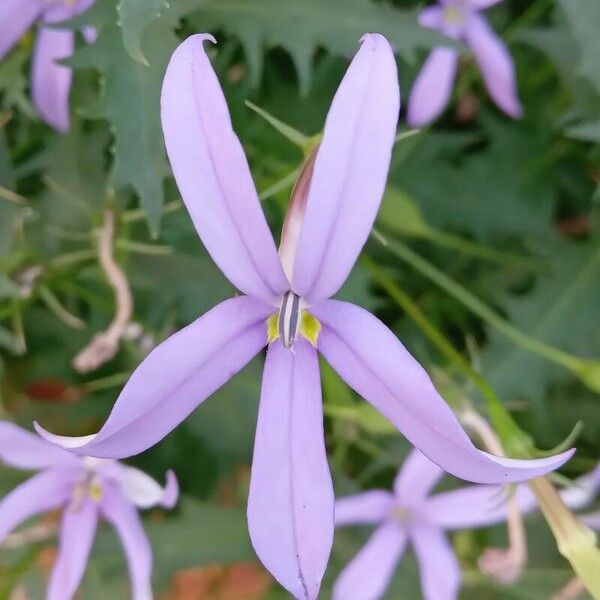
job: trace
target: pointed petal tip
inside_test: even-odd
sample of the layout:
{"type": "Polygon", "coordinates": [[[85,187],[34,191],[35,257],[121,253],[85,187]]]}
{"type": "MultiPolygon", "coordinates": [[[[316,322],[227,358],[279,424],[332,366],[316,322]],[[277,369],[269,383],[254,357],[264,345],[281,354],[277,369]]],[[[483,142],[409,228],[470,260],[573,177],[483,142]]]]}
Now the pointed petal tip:
{"type": "MultiPolygon", "coordinates": [[[[553,471],[557,470],[570,460],[576,451],[575,447],[556,455],[548,457],[535,459],[525,459],[503,458],[499,457],[483,452],[493,462],[506,468],[504,475],[506,483],[517,483],[527,481],[534,478],[546,475],[553,471]]],[[[475,481],[481,483],[503,483],[491,477],[488,481],[475,481]]]]}
{"type": "Polygon", "coordinates": [[[164,488],[163,496],[160,502],[160,506],[166,509],[172,509],[178,501],[179,495],[179,486],[177,478],[173,470],[168,470],[166,474],[166,484],[164,488]]]}
{"type": "Polygon", "coordinates": [[[57,435],[50,432],[45,429],[36,421],[34,421],[33,426],[37,433],[44,439],[52,443],[53,444],[68,450],[76,454],[84,454],[83,449],[95,438],[97,434],[93,434],[85,436],[74,437],[57,435]]]}
{"type": "Polygon", "coordinates": [[[395,55],[396,50],[395,46],[383,35],[379,33],[365,33],[359,40],[360,46],[369,48],[373,51],[388,51],[395,55]]]}
{"type": "Polygon", "coordinates": [[[197,34],[193,37],[202,41],[202,42],[207,41],[211,43],[216,45],[217,44],[217,40],[216,39],[212,34],[208,33],[200,33],[202,34],[197,34]]]}

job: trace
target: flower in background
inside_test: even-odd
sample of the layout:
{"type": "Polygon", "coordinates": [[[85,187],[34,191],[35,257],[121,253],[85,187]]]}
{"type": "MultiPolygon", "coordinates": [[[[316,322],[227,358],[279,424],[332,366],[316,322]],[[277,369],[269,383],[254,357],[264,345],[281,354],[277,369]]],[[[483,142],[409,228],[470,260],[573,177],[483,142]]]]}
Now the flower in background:
{"type": "MultiPolygon", "coordinates": [[[[72,56],[74,49],[74,31],[56,28],[54,24],[70,19],[88,9],[95,0],[1,0],[0,5],[0,61],[35,22],[40,21],[33,55],[31,77],[32,99],[40,115],[50,125],[63,133],[69,130],[69,95],[72,78],[72,69],[57,62],[72,56]]],[[[82,33],[87,41],[91,43],[95,38],[95,31],[90,28],[83,28],[82,33]]]]}
{"type": "Polygon", "coordinates": [[[178,485],[174,474],[169,470],[165,489],[140,470],[120,464],[116,461],[76,456],[8,422],[0,421],[0,460],[14,468],[42,471],[17,487],[0,501],[0,545],[12,530],[31,517],[54,509],[63,509],[59,535],[58,556],[50,578],[47,596],[48,600],[69,600],[74,596],[82,578],[93,541],[99,518],[103,518],[114,527],[122,543],[130,571],[133,600],[152,600],[151,581],[152,557],[150,545],[136,508],[149,508],[158,505],[169,509],[174,506],[178,496],[178,485]]]}
{"type": "MultiPolygon", "coordinates": [[[[337,527],[356,524],[377,524],[377,530],[340,575],[334,586],[333,600],[377,600],[383,596],[409,542],[414,550],[419,568],[423,598],[427,600],[453,600],[457,598],[461,580],[461,570],[458,560],[446,535],[448,531],[490,526],[505,521],[507,512],[505,497],[511,491],[500,486],[475,485],[433,495],[429,495],[443,475],[443,471],[417,450],[413,450],[405,461],[394,482],[393,491],[373,490],[338,499],[335,505],[335,523],[337,527]]],[[[566,505],[574,509],[583,508],[592,502],[600,486],[600,466],[592,472],[578,479],[573,486],[562,491],[561,496],[566,505]]],[[[523,512],[530,512],[538,507],[535,497],[527,485],[522,484],[516,490],[519,508],[523,512]]]]}
{"type": "Polygon", "coordinates": [[[165,76],[161,100],[162,122],[168,155],[184,201],[206,249],[230,281],[245,294],[226,300],[154,349],[131,376],[101,432],[81,438],[55,436],[38,427],[41,434],[79,454],[119,458],[139,453],[161,440],[205,400],[268,345],[262,385],[248,503],[249,530],[255,550],[266,567],[294,597],[311,600],[317,596],[330,553],[334,526],[334,494],[325,450],[318,349],[345,381],[383,414],[415,445],[443,468],[460,477],[488,483],[522,480],[555,469],[572,455],[571,451],[544,460],[522,461],[496,457],[477,450],[431,382],[429,376],[385,325],[369,312],[350,303],[330,299],[344,283],[371,230],[385,186],[399,113],[399,89],[394,55],[388,41],[378,34],[367,34],[333,99],[320,145],[307,162],[295,188],[283,231],[279,255],[262,210],[241,144],[234,133],[223,92],[203,46],[209,35],[194,35],[181,44],[172,57],[165,76]]]}
{"type": "MultiPolygon", "coordinates": [[[[497,3],[500,0],[440,0],[440,6],[427,7],[420,12],[419,21],[422,26],[435,29],[454,39],[464,41],[472,50],[476,61],[482,73],[487,90],[494,101],[505,113],[515,118],[521,116],[522,112],[517,93],[515,71],[512,59],[504,43],[491,29],[486,19],[479,11],[497,3]]],[[[449,99],[458,64],[459,50],[447,47],[440,47],[432,50],[415,81],[409,99],[407,119],[411,127],[420,127],[433,121],[443,110],[449,99]]]]}

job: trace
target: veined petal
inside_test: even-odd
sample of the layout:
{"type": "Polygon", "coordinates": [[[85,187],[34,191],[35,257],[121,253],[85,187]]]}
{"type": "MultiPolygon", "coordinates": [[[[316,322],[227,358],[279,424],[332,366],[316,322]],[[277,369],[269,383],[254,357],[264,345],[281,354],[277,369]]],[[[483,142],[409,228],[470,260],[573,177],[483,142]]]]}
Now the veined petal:
{"type": "Polygon", "coordinates": [[[137,454],[157,443],[178,425],[203,401],[213,393],[249,362],[267,344],[265,319],[274,311],[265,303],[243,295],[223,302],[155,348],[134,372],[122,391],[107,421],[99,433],[90,436],[76,437],[58,436],[48,433],[35,423],[36,428],[43,437],[78,454],[108,458],[123,458],[137,454]]]}
{"type": "Polygon", "coordinates": [[[322,141],[316,158],[294,265],[292,289],[311,304],[333,295],[342,285],[353,266],[369,234],[378,209],[385,186],[397,124],[400,100],[397,70],[393,52],[387,40],[379,34],[368,34],[363,37],[361,46],[342,81],[333,100],[326,122],[322,141]]]}
{"type": "Polygon", "coordinates": [[[152,552],[150,544],[137,511],[123,493],[115,486],[107,486],[104,490],[101,506],[102,515],[115,529],[124,549],[129,569],[132,589],[132,600],[152,600],[151,574],[152,568],[152,552]]]}
{"type": "Polygon", "coordinates": [[[397,427],[413,445],[444,470],[458,477],[479,483],[501,483],[521,481],[543,474],[558,468],[572,456],[574,449],[549,458],[533,460],[520,460],[497,457],[476,448],[458,422],[454,414],[436,390],[426,372],[385,325],[368,311],[346,302],[329,300],[311,308],[312,313],[320,322],[322,326],[317,347],[333,367],[352,388],[366,399],[397,427]]]}
{"type": "Polygon", "coordinates": [[[335,526],[341,526],[355,524],[365,524],[378,523],[386,519],[389,515],[394,505],[394,496],[389,492],[385,490],[372,490],[349,496],[340,498],[335,501],[335,526]]]}
{"type": "Polygon", "coordinates": [[[43,120],[60,132],[67,132],[69,128],[69,96],[72,79],[72,71],[70,67],[62,65],[56,62],[72,55],[74,47],[74,35],[72,31],[40,27],[37,36],[33,55],[31,76],[32,84],[32,96],[34,104],[43,120]]]}
{"type": "Polygon", "coordinates": [[[425,525],[414,526],[410,533],[411,540],[417,559],[419,567],[422,591],[424,600],[453,600],[457,599],[461,578],[461,570],[456,556],[445,534],[438,528],[425,525]]]}
{"type": "Polygon", "coordinates": [[[45,6],[45,0],[2,0],[0,3],[0,60],[2,60],[5,56],[32,25],[40,15],[45,6]]]}
{"type": "Polygon", "coordinates": [[[444,474],[444,471],[437,465],[430,460],[417,449],[413,449],[404,462],[398,473],[394,483],[394,492],[397,499],[401,500],[403,504],[418,504],[424,499],[435,486],[444,474]]]}
{"type": "Polygon", "coordinates": [[[128,500],[138,508],[146,509],[154,506],[159,505],[165,508],[171,508],[176,504],[179,493],[178,483],[175,475],[173,471],[169,470],[166,476],[167,480],[164,488],[151,477],[142,471],[136,468],[123,465],[119,465],[119,482],[123,493],[128,500]]]}
{"type": "Polygon", "coordinates": [[[83,576],[91,550],[98,522],[98,505],[88,497],[81,505],[74,508],[67,507],[63,513],[59,537],[59,547],[57,560],[52,571],[48,587],[48,600],[71,600],[74,596],[83,576]]]}
{"type": "Polygon", "coordinates": [[[292,595],[301,600],[313,600],[317,597],[332,545],[334,522],[334,496],[324,443],[322,403],[317,351],[306,341],[301,339],[296,342],[293,353],[277,341],[269,346],[264,372],[259,411],[248,501],[248,522],[252,543],[263,564],[292,595]]]}
{"type": "Polygon", "coordinates": [[[205,40],[216,41],[209,34],[192,35],[176,49],[169,63],[163,83],[161,102],[161,117],[166,146],[175,178],[184,201],[200,237],[213,259],[233,284],[244,292],[273,304],[289,286],[281,265],[273,238],[268,228],[251,176],[243,149],[233,129],[223,92],[203,46],[205,40]]]}
{"type": "Polygon", "coordinates": [[[522,115],[522,109],[518,97],[515,71],[513,62],[509,52],[504,43],[490,27],[484,16],[472,12],[468,19],[465,31],[465,37],[466,41],[473,51],[477,62],[480,68],[488,91],[493,100],[504,112],[517,119],[522,115]]]}
{"type": "Polygon", "coordinates": [[[407,118],[411,127],[421,127],[433,121],[441,114],[449,100],[458,62],[458,52],[452,48],[440,47],[432,50],[418,75],[414,83],[409,97],[407,118]]]}
{"type": "Polygon", "coordinates": [[[14,489],[0,501],[0,545],[7,535],[23,522],[34,516],[57,508],[66,503],[72,492],[73,487],[77,479],[76,470],[71,473],[62,469],[51,469],[35,475],[14,489]]]}
{"type": "Polygon", "coordinates": [[[384,595],[396,567],[406,546],[407,536],[405,529],[398,523],[394,521],[389,521],[379,526],[379,527],[364,546],[341,573],[334,586],[332,600],[378,600],[384,595]]]}
{"type": "Polygon", "coordinates": [[[80,459],[68,452],[49,443],[38,436],[25,430],[14,424],[6,421],[0,421],[0,461],[14,468],[35,470],[49,467],[64,466],[72,466],[77,467],[80,463],[80,459]]]}
{"type": "Polygon", "coordinates": [[[425,499],[421,508],[423,515],[433,524],[444,529],[455,529],[481,527],[492,525],[506,520],[507,514],[507,501],[510,490],[502,486],[477,485],[438,494],[425,499]]]}

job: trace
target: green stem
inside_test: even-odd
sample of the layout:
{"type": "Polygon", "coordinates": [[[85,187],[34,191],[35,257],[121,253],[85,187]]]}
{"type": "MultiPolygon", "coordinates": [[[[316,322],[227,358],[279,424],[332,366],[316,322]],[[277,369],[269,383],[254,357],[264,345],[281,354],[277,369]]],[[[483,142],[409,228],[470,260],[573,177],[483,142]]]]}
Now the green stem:
{"type": "Polygon", "coordinates": [[[61,269],[83,261],[92,259],[96,257],[96,252],[92,249],[84,249],[62,254],[52,259],[49,264],[50,268],[61,269]]]}
{"type": "Polygon", "coordinates": [[[273,196],[286,189],[291,189],[295,183],[300,173],[300,168],[298,168],[281,178],[259,194],[259,199],[263,201],[273,196]]]}
{"type": "Polygon", "coordinates": [[[485,401],[487,409],[495,429],[502,441],[507,451],[515,455],[532,456],[534,449],[533,444],[529,436],[520,429],[503,405],[486,379],[476,372],[460,352],[448,341],[444,335],[426,316],[419,306],[371,259],[363,256],[363,262],[371,272],[375,280],[417,325],[443,355],[465,376],[479,389],[485,401]]]}
{"type": "Polygon", "coordinates": [[[497,313],[465,288],[444,273],[432,264],[399,241],[387,239],[384,246],[396,256],[407,263],[458,300],[470,310],[493,327],[517,344],[531,352],[540,355],[553,362],[561,365],[577,374],[581,368],[582,362],[579,358],[531,337],[504,319],[497,313]]]}
{"type": "Polygon", "coordinates": [[[544,267],[542,262],[527,257],[500,251],[494,248],[477,243],[449,233],[428,227],[424,231],[420,232],[416,236],[432,242],[487,261],[516,268],[534,271],[541,271],[544,267]]]}
{"type": "Polygon", "coordinates": [[[50,289],[46,285],[41,285],[38,291],[40,297],[47,307],[57,318],[68,326],[75,329],[80,330],[84,329],[86,325],[80,318],[68,311],[50,289]]]}
{"type": "MultiPolygon", "coordinates": [[[[145,209],[133,209],[123,213],[120,220],[124,223],[131,223],[145,220],[147,216],[145,209]]],[[[178,199],[165,204],[160,211],[162,215],[168,214],[175,212],[183,207],[183,204],[178,199]]]]}
{"type": "Polygon", "coordinates": [[[82,386],[86,392],[90,393],[121,386],[130,378],[131,374],[130,372],[122,372],[92,381],[87,382],[82,386]]]}

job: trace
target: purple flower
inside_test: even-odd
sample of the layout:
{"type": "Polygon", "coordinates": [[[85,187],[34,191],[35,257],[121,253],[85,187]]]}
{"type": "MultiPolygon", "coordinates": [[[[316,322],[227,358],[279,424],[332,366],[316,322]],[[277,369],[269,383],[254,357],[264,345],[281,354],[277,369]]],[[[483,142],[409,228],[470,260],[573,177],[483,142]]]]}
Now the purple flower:
{"type": "MultiPolygon", "coordinates": [[[[506,113],[515,118],[521,116],[522,110],[517,96],[515,72],[511,56],[503,42],[491,29],[486,19],[479,11],[497,3],[500,0],[440,0],[441,6],[427,7],[420,12],[419,21],[422,26],[438,30],[452,38],[466,42],[473,52],[484,79],[488,92],[496,104],[506,113]]],[[[416,80],[411,91],[408,108],[408,121],[412,127],[420,127],[433,121],[443,110],[449,100],[460,54],[453,48],[441,47],[432,50],[416,80]]]]}
{"type": "Polygon", "coordinates": [[[165,489],[145,473],[112,460],[76,456],[8,422],[0,421],[0,460],[14,468],[41,471],[16,488],[0,501],[0,545],[13,529],[29,518],[44,512],[62,508],[63,512],[60,528],[58,557],[50,577],[47,600],[70,600],[75,594],[83,575],[99,518],[103,518],[114,527],[122,543],[130,571],[133,600],[152,600],[151,581],[152,556],[151,549],[136,508],[148,508],[158,505],[172,509],[178,497],[178,485],[174,474],[169,470],[165,489]]]}
{"type": "Polygon", "coordinates": [[[315,599],[327,564],[333,537],[333,491],[324,442],[318,349],[348,384],[380,411],[415,445],[443,468],[460,477],[484,482],[517,481],[550,471],[570,458],[572,451],[541,461],[520,461],[496,457],[477,450],[435,388],[427,374],[383,323],[370,313],[350,303],[329,299],[343,284],[369,234],[385,186],[399,110],[399,91],[395,59],[389,44],[381,35],[367,34],[332,101],[319,150],[307,162],[294,193],[278,253],[260,205],[241,144],[234,133],[223,93],[203,46],[209,35],[194,35],[178,46],[166,71],[162,94],[162,122],[168,154],[181,194],[205,247],[230,281],[244,294],[225,301],[155,348],[131,376],[101,432],[81,438],[64,438],[39,430],[42,435],[80,454],[117,458],[138,454],[159,441],[268,345],[259,410],[248,505],[249,528],[255,550],[267,568],[296,598],[315,599]]]}
{"type": "MultiPolygon", "coordinates": [[[[38,31],[32,62],[31,81],[33,102],[42,118],[50,125],[59,131],[66,132],[69,128],[69,95],[72,77],[72,69],[57,62],[71,56],[74,49],[74,31],[43,26],[70,19],[88,9],[95,0],[2,0],[0,4],[0,61],[36,21],[41,20],[41,25],[38,31]]],[[[94,30],[87,28],[82,32],[87,41],[91,42],[95,36],[94,30]]]]}
{"type": "Polygon", "coordinates": [[[366,544],[341,573],[334,587],[332,600],[376,600],[384,595],[393,574],[408,544],[412,545],[419,568],[423,600],[455,600],[460,587],[461,572],[458,560],[446,535],[445,531],[485,526],[503,521],[506,516],[502,486],[475,485],[435,495],[429,494],[443,475],[443,471],[415,449],[405,461],[395,480],[393,492],[374,490],[339,499],[335,505],[335,526],[358,524],[374,524],[378,527],[366,544]]]}
{"type": "MultiPolygon", "coordinates": [[[[337,527],[356,524],[374,524],[378,527],[365,545],[342,572],[334,585],[333,600],[376,600],[383,596],[408,543],[412,545],[419,567],[422,591],[424,600],[453,600],[457,598],[461,579],[460,565],[444,532],[456,530],[489,526],[505,521],[507,512],[505,498],[510,491],[501,486],[475,485],[433,495],[429,495],[443,475],[443,471],[417,450],[413,450],[396,476],[393,491],[373,490],[338,499],[335,504],[335,523],[337,527]]],[[[561,496],[566,505],[573,509],[583,508],[592,502],[600,485],[600,466],[592,472],[578,479],[573,487],[562,490],[561,496]]],[[[537,509],[537,500],[527,485],[518,485],[516,491],[519,507],[523,514],[537,509]]],[[[600,512],[582,518],[591,526],[600,525],[600,512]]]]}

